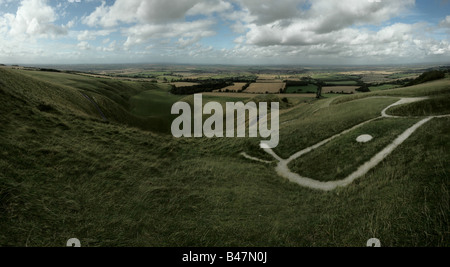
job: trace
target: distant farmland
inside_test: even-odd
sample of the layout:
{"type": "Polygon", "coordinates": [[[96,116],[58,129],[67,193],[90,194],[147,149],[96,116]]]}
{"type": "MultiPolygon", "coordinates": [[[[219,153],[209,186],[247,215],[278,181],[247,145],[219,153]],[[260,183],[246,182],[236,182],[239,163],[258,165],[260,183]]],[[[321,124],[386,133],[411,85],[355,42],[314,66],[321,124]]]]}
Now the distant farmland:
{"type": "Polygon", "coordinates": [[[268,93],[275,94],[280,93],[280,89],[283,92],[286,87],[286,83],[279,82],[275,83],[269,83],[266,82],[262,83],[254,83],[249,86],[247,90],[244,91],[247,93],[254,93],[263,94],[268,93]]]}
{"type": "Polygon", "coordinates": [[[358,92],[355,90],[359,88],[358,86],[335,86],[333,87],[323,87],[323,88],[322,92],[326,94],[329,93],[354,93],[358,92]]]}
{"type": "Polygon", "coordinates": [[[256,80],[256,83],[282,83],[282,80],[274,79],[260,79],[256,80]]]}
{"type": "Polygon", "coordinates": [[[356,81],[334,81],[330,82],[326,82],[327,85],[338,85],[343,86],[356,85],[359,83],[356,81]]]}

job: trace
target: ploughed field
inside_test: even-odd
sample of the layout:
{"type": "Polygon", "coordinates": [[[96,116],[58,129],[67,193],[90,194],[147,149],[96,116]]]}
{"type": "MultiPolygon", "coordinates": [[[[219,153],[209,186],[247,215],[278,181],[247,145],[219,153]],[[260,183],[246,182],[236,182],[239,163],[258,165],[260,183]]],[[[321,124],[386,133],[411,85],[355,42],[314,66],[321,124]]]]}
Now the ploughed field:
{"type": "Polygon", "coordinates": [[[252,83],[244,92],[248,93],[265,94],[265,93],[276,94],[284,91],[286,87],[286,84],[282,82],[255,82],[257,83],[252,83]]]}

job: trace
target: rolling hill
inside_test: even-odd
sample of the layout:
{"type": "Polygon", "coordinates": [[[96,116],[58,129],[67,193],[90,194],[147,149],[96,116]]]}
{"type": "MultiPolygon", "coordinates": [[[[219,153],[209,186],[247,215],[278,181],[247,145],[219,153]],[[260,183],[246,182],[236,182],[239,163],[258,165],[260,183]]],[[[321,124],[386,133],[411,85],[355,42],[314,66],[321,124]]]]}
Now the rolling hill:
{"type": "MultiPolygon", "coordinates": [[[[174,246],[178,247],[235,246],[277,247],[320,246],[364,246],[370,238],[379,238],[384,246],[449,246],[448,232],[449,226],[450,118],[435,118],[416,132],[378,166],[351,185],[327,192],[302,187],[276,175],[275,163],[267,164],[246,159],[239,154],[245,152],[256,158],[274,160],[258,146],[258,140],[245,138],[231,139],[175,139],[166,131],[171,122],[170,105],[183,98],[168,94],[168,88],[158,84],[101,79],[71,74],[16,70],[0,67],[0,246],[65,246],[67,240],[74,237],[79,238],[83,246],[174,246]]],[[[389,111],[394,115],[409,116],[397,123],[386,118],[341,138],[293,164],[296,171],[322,173],[329,179],[350,172],[407,127],[427,116],[449,114],[450,80],[446,78],[409,87],[313,101],[304,101],[286,107],[281,116],[281,143],[274,151],[283,158],[365,121],[377,118],[383,110],[403,97],[430,97],[425,101],[397,107],[389,111]],[[370,131],[381,139],[362,152],[353,139],[364,131],[370,131]]]]}

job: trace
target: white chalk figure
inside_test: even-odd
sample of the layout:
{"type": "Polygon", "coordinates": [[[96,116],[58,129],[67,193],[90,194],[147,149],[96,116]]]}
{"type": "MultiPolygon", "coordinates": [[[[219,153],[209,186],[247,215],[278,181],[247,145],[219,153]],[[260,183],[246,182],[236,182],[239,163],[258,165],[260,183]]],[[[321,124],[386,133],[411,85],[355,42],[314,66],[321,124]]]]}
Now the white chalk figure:
{"type": "MultiPolygon", "coordinates": [[[[394,141],[377,154],[367,162],[360,166],[359,166],[357,170],[344,179],[339,181],[334,181],[324,182],[310,178],[304,177],[291,171],[288,166],[291,162],[311,152],[337,138],[376,120],[384,118],[400,118],[402,117],[387,115],[386,112],[391,108],[403,104],[411,103],[424,100],[429,98],[404,98],[399,101],[389,106],[382,111],[382,115],[380,117],[372,119],[346,130],[315,145],[298,152],[287,159],[283,159],[276,154],[272,149],[267,146],[261,145],[261,147],[264,151],[272,156],[279,163],[275,169],[278,175],[287,179],[292,182],[304,187],[325,191],[332,191],[339,187],[345,187],[349,185],[359,178],[365,175],[380,163],[388,156],[399,146],[406,140],[418,129],[434,118],[450,117],[449,115],[430,116],[420,121],[408,129],[394,140],[394,141]]],[[[263,161],[252,157],[242,152],[241,155],[248,159],[272,164],[272,162],[263,161]]],[[[368,142],[372,140],[372,135],[369,141],[369,136],[359,136],[358,140],[368,142]]]]}
{"type": "Polygon", "coordinates": [[[367,143],[373,140],[373,136],[365,134],[366,135],[361,135],[355,140],[359,143],[367,143]]]}
{"type": "Polygon", "coordinates": [[[369,239],[367,242],[367,247],[371,247],[380,248],[381,246],[381,242],[380,240],[376,238],[371,238],[373,239],[369,239]]]}
{"type": "Polygon", "coordinates": [[[67,247],[81,247],[81,243],[79,239],[75,238],[72,238],[68,240],[67,243],[67,247]]]}

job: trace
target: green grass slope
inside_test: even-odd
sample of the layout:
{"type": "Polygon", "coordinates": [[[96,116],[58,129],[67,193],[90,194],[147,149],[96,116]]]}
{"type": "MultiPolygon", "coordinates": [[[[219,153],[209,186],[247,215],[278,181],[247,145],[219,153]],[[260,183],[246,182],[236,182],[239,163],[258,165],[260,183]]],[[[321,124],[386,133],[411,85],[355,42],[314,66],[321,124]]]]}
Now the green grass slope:
{"type": "Polygon", "coordinates": [[[179,97],[169,97],[168,89],[152,83],[146,82],[134,82],[90,77],[66,73],[62,73],[35,71],[19,71],[16,75],[15,80],[20,80],[30,82],[26,79],[30,79],[37,84],[33,87],[28,84],[23,84],[17,85],[21,88],[33,88],[32,92],[49,103],[47,105],[60,104],[66,105],[69,101],[72,109],[86,111],[88,110],[87,114],[98,119],[102,119],[102,115],[91,101],[94,101],[108,120],[117,123],[148,130],[166,133],[170,132],[170,126],[167,122],[170,118],[163,114],[170,114],[170,109],[173,103],[180,99],[179,97]],[[47,94],[53,96],[57,94],[62,94],[59,99],[64,98],[64,102],[45,98],[47,94]],[[43,87],[47,89],[45,92],[39,91],[43,87]],[[92,99],[89,101],[84,95],[92,99]],[[23,75],[22,78],[16,76],[23,75]],[[167,112],[158,112],[162,110],[167,112]],[[45,94],[41,97],[40,94],[45,94]]]}
{"type": "Polygon", "coordinates": [[[352,173],[356,170],[355,166],[360,166],[369,160],[380,151],[395,140],[401,134],[407,129],[419,121],[418,119],[386,119],[373,122],[337,139],[307,155],[295,161],[291,165],[291,169],[295,172],[314,179],[322,181],[331,181],[342,180],[352,173]],[[367,144],[356,143],[357,137],[364,134],[369,134],[375,139],[367,144]]]}
{"type": "MultiPolygon", "coordinates": [[[[420,129],[379,166],[348,187],[327,193],[300,187],[276,175],[274,165],[250,161],[239,156],[242,151],[264,158],[256,139],[175,139],[168,135],[151,132],[128,126],[118,120],[112,123],[103,122],[95,109],[80,94],[80,86],[93,87],[83,92],[91,92],[103,108],[102,98],[117,106],[115,112],[124,109],[149,88],[138,88],[126,95],[121,103],[111,95],[120,92],[105,88],[106,92],[97,91],[98,80],[90,78],[85,83],[63,84],[52,78],[33,77],[18,71],[0,69],[0,246],[64,246],[69,238],[77,237],[85,247],[111,246],[365,246],[368,239],[375,237],[381,240],[383,246],[449,246],[449,170],[450,118],[435,119],[420,129]]],[[[281,156],[286,156],[380,113],[382,109],[404,95],[445,95],[450,87],[437,81],[424,86],[385,91],[394,98],[354,98],[343,97],[299,104],[283,111],[282,117],[281,144],[276,150],[281,156]]],[[[323,151],[328,154],[345,142],[344,137],[323,151]]],[[[333,173],[332,163],[316,162],[328,173],[333,173]]],[[[382,132],[378,127],[388,127],[385,123],[373,125],[373,131],[382,132]]],[[[167,101],[156,97],[154,101],[167,101]]],[[[410,124],[408,119],[401,124],[410,124]]]]}

